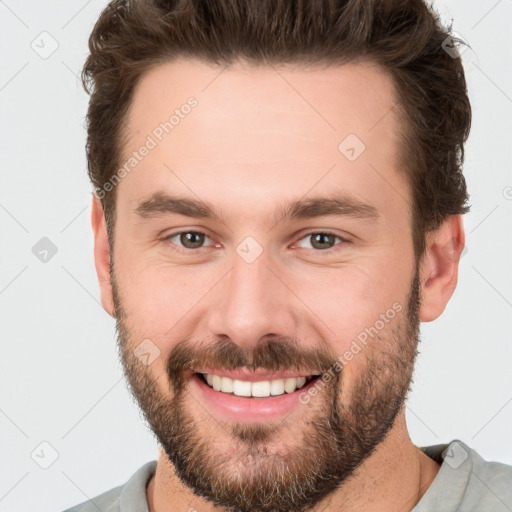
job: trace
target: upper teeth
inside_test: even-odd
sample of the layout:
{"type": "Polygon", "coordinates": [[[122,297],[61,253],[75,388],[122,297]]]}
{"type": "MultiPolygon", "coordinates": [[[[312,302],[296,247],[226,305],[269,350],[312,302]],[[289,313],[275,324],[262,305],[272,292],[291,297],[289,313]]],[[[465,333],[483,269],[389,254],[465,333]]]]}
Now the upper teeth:
{"type": "Polygon", "coordinates": [[[279,379],[268,381],[249,382],[210,374],[204,374],[208,383],[214,390],[226,393],[233,393],[238,396],[252,397],[264,397],[280,395],[287,393],[291,393],[297,389],[302,387],[306,382],[306,378],[302,377],[279,379]]]}

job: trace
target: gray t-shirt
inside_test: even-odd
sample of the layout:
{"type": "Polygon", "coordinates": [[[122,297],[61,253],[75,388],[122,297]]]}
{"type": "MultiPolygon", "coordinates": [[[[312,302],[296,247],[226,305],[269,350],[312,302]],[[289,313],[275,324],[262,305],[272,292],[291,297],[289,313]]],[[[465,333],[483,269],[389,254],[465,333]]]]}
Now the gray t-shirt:
{"type": "MultiPolygon", "coordinates": [[[[487,462],[473,450],[461,441],[455,439],[452,443],[419,448],[430,457],[442,465],[432,484],[412,512],[499,512],[512,511],[512,466],[494,462],[487,462]]],[[[146,486],[156,469],[157,460],[147,463],[137,470],[126,483],[65,511],[70,512],[148,512],[146,493],[146,486]]]]}

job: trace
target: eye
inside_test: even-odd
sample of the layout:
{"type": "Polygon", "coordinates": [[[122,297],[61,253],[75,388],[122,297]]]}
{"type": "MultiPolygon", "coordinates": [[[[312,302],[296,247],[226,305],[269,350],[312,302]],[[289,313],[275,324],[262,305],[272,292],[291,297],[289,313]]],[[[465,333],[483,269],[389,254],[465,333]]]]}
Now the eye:
{"type": "Polygon", "coordinates": [[[303,246],[299,245],[302,241],[306,240],[310,240],[311,247],[304,247],[325,251],[335,250],[335,246],[340,244],[335,243],[337,239],[343,242],[349,243],[348,241],[341,237],[332,233],[326,232],[311,232],[301,239],[297,245],[304,248],[303,246]]]}
{"type": "MultiPolygon", "coordinates": [[[[350,243],[349,241],[339,236],[329,232],[311,232],[301,238],[297,244],[298,247],[315,249],[318,251],[330,252],[332,250],[336,250],[336,246],[341,244],[335,242],[338,240],[344,243],[350,243]],[[310,247],[300,245],[309,240],[310,247]]],[[[165,241],[169,241],[180,249],[185,251],[189,250],[205,248],[205,240],[210,239],[204,232],[194,231],[185,231],[172,234],[164,238],[165,241]]]]}
{"type": "Polygon", "coordinates": [[[205,233],[194,231],[186,231],[172,234],[168,236],[163,239],[170,241],[174,244],[179,245],[177,246],[185,249],[186,250],[197,249],[201,249],[206,239],[210,239],[205,233]],[[173,241],[177,238],[177,242],[173,241]]]}

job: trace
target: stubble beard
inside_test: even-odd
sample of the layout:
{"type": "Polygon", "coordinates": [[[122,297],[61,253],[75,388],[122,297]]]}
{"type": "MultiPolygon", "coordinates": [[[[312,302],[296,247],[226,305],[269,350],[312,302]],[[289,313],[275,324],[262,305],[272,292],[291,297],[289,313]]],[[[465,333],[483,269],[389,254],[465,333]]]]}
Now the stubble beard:
{"type": "MultiPolygon", "coordinates": [[[[217,421],[198,405],[194,416],[189,409],[190,405],[197,405],[187,388],[188,384],[183,378],[184,363],[194,358],[197,350],[185,340],[169,353],[166,366],[169,394],[163,394],[150,372],[133,353],[136,342],[131,334],[114,273],[112,279],[120,358],[132,392],[156,437],[173,465],[177,476],[196,495],[228,512],[307,512],[328,498],[343,484],[386,437],[405,402],[411,381],[419,338],[419,272],[418,267],[410,289],[406,310],[386,336],[376,335],[360,354],[367,353],[359,381],[351,383],[349,397],[344,389],[343,369],[308,403],[277,424],[217,421]],[[228,437],[223,441],[230,449],[223,451],[216,443],[220,436],[228,437]],[[298,411],[301,416],[300,423],[295,415],[298,411]],[[298,439],[289,442],[294,433],[298,439]]],[[[258,345],[249,361],[269,368],[272,349],[278,349],[276,340],[271,340],[266,344],[258,345]]],[[[233,345],[233,358],[223,350],[227,364],[241,361],[246,353],[237,352],[237,345],[233,345]]]]}

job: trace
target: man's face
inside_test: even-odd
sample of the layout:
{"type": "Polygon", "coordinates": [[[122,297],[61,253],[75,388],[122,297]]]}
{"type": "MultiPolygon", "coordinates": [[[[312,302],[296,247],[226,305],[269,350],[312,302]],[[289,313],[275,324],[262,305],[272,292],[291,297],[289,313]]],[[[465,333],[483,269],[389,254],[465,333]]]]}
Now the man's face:
{"type": "Polygon", "coordinates": [[[418,335],[418,275],[411,238],[410,193],[403,175],[396,167],[398,142],[397,121],[391,109],[396,100],[390,79],[375,66],[355,64],[306,71],[300,68],[236,66],[227,70],[190,60],[178,60],[155,68],[139,82],[128,118],[126,160],[143,145],[152,146],[118,185],[112,283],[122,359],[132,390],[181,480],[206,499],[228,509],[270,511],[305,510],[334,491],[376,447],[393,426],[410,382],[418,335]],[[218,374],[240,368],[305,375],[330,371],[331,379],[318,378],[286,396],[240,397],[209,389],[196,373],[207,368],[218,374]],[[163,195],[208,204],[215,216],[204,217],[204,210],[176,213],[163,195]],[[346,201],[338,211],[321,211],[329,198],[346,201]],[[169,133],[157,128],[168,120],[179,109],[169,133]],[[299,200],[309,205],[289,211],[288,205],[299,200]],[[193,108],[181,108],[191,96],[196,102],[193,108]],[[314,198],[323,200],[313,209],[314,198]]]}

